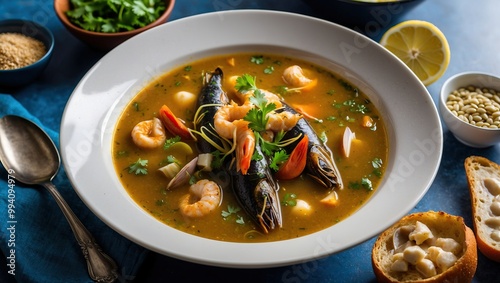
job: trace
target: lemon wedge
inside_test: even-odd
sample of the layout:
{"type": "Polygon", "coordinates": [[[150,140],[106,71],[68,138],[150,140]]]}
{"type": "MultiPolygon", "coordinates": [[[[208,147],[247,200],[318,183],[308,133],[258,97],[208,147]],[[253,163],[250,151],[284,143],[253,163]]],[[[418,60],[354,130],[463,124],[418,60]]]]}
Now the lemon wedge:
{"type": "Polygon", "coordinates": [[[394,26],[384,33],[379,43],[402,60],[417,76],[422,82],[426,86],[430,85],[441,77],[447,69],[450,59],[450,51],[448,43],[443,33],[433,24],[425,21],[415,20],[409,20],[400,23],[394,26]]]}

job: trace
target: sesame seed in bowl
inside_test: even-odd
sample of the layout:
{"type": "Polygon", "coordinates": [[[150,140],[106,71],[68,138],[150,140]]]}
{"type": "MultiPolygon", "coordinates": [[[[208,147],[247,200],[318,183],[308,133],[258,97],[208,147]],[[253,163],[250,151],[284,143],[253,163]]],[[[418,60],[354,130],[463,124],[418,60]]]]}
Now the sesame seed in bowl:
{"type": "Polygon", "coordinates": [[[54,44],[54,37],[49,29],[33,21],[18,19],[0,21],[0,86],[5,87],[21,87],[28,84],[40,76],[50,61],[54,44]]]}
{"type": "Polygon", "coordinates": [[[39,60],[46,54],[47,50],[44,44],[40,40],[18,33],[4,32],[6,33],[0,33],[0,69],[3,70],[18,69],[32,64],[39,60]]]}

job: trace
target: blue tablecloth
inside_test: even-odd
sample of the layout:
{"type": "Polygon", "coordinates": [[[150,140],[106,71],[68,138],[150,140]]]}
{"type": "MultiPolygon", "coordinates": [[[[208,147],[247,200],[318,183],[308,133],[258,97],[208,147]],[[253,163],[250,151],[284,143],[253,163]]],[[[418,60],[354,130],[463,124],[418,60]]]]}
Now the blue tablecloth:
{"type": "MultiPolygon", "coordinates": [[[[56,42],[53,58],[44,74],[36,82],[22,88],[10,89],[0,87],[0,93],[11,94],[27,112],[37,117],[42,125],[57,132],[60,124],[64,107],[73,89],[82,77],[105,53],[93,50],[75,38],[65,30],[53,12],[52,1],[40,0],[28,0],[10,1],[2,0],[0,6],[0,19],[20,18],[34,20],[47,27],[54,33],[56,42]]],[[[370,262],[370,252],[375,239],[371,239],[362,244],[326,258],[291,266],[267,269],[231,269],[206,266],[190,263],[149,252],[145,260],[137,259],[142,266],[138,273],[134,272],[121,277],[122,281],[146,282],[167,281],[193,281],[197,280],[225,282],[246,279],[256,282],[371,282],[375,281],[370,262]]],[[[462,0],[428,0],[399,20],[416,19],[430,21],[440,28],[448,39],[452,54],[449,68],[440,80],[427,88],[436,102],[441,86],[447,78],[457,73],[467,71],[479,71],[500,74],[500,53],[497,46],[500,36],[498,25],[497,2],[493,0],[474,1],[462,0]]],[[[444,127],[444,148],[442,160],[436,179],[425,196],[412,211],[442,210],[465,218],[467,224],[472,227],[470,201],[463,166],[464,159],[471,155],[480,155],[500,163],[499,145],[484,149],[473,149],[461,144],[444,127]]],[[[266,0],[243,0],[239,1],[221,0],[212,1],[196,0],[178,0],[170,20],[174,20],[196,14],[220,10],[254,8],[286,11],[321,17],[301,0],[274,1],[266,0]]],[[[479,254],[478,267],[474,282],[491,282],[500,279],[500,266],[479,254]]],[[[15,282],[14,278],[7,273],[5,253],[0,260],[0,281],[15,282]]],[[[380,27],[379,29],[359,30],[377,41],[388,27],[380,27]]],[[[8,231],[1,231],[0,236],[5,237],[8,231]]],[[[64,193],[69,195],[75,192],[68,190],[64,193]]],[[[0,215],[0,221],[4,221],[4,215],[0,215]]],[[[68,261],[77,260],[68,257],[68,261]]],[[[6,178],[2,172],[1,178],[6,178]]]]}

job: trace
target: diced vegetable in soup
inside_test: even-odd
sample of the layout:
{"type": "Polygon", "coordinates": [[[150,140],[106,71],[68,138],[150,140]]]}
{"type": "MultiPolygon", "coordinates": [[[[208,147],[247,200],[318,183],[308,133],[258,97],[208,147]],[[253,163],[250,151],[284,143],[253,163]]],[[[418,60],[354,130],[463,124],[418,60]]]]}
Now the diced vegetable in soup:
{"type": "Polygon", "coordinates": [[[284,240],[303,236],[329,227],[348,217],[368,200],[381,181],[388,154],[388,144],[384,122],[373,104],[357,87],[336,74],[304,61],[278,55],[231,54],[200,60],[172,70],[158,78],[138,93],[124,110],[116,127],[112,154],[116,171],[123,185],[133,200],[158,220],[174,228],[191,234],[216,240],[238,242],[258,242],[284,240]]]}

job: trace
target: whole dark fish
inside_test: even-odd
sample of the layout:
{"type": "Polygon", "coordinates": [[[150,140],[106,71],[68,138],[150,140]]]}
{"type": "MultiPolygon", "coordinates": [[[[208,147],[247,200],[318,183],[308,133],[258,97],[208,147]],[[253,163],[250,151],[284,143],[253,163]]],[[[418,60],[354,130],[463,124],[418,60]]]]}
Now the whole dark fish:
{"type": "MultiPolygon", "coordinates": [[[[329,189],[343,189],[343,183],[332,153],[330,149],[323,143],[307,120],[302,117],[293,128],[286,133],[284,139],[295,137],[301,134],[303,135],[307,135],[309,139],[307,160],[305,170],[307,174],[324,186],[329,189]]],[[[283,101],[284,110],[296,114],[299,113],[283,101]]],[[[295,146],[295,142],[292,146],[295,146]]]]}
{"type": "MultiPolygon", "coordinates": [[[[196,129],[199,131],[204,129],[203,133],[211,140],[215,142],[220,146],[223,146],[213,127],[214,123],[214,115],[221,106],[229,103],[229,98],[222,88],[223,73],[221,69],[217,68],[211,73],[206,73],[204,77],[203,86],[198,97],[196,109],[201,109],[200,115],[202,115],[199,121],[195,121],[196,129]]],[[[209,153],[213,152],[217,149],[205,139],[201,137],[197,139],[197,146],[200,153],[209,153]]]]}
{"type": "MultiPolygon", "coordinates": [[[[196,143],[199,153],[212,153],[218,149],[212,143],[224,147],[223,142],[218,136],[213,128],[214,118],[215,113],[223,104],[227,104],[229,100],[226,94],[222,89],[221,85],[223,77],[222,69],[218,68],[213,72],[204,74],[203,86],[199,94],[196,107],[197,112],[194,118],[194,125],[196,136],[196,143]]],[[[188,182],[190,176],[195,172],[198,156],[182,168],[178,175],[172,179],[166,189],[170,189],[188,182]]],[[[226,171],[217,169],[210,172],[210,178],[217,182],[222,187],[227,187],[230,183],[230,178],[226,171]]]]}
{"type": "Polygon", "coordinates": [[[232,189],[240,205],[255,223],[261,228],[263,232],[268,233],[269,231],[282,226],[282,219],[281,208],[278,194],[279,186],[272,176],[267,159],[264,156],[258,144],[255,145],[255,153],[263,157],[258,160],[252,160],[249,169],[245,175],[238,171],[234,170],[231,171],[231,179],[232,189]]]}

